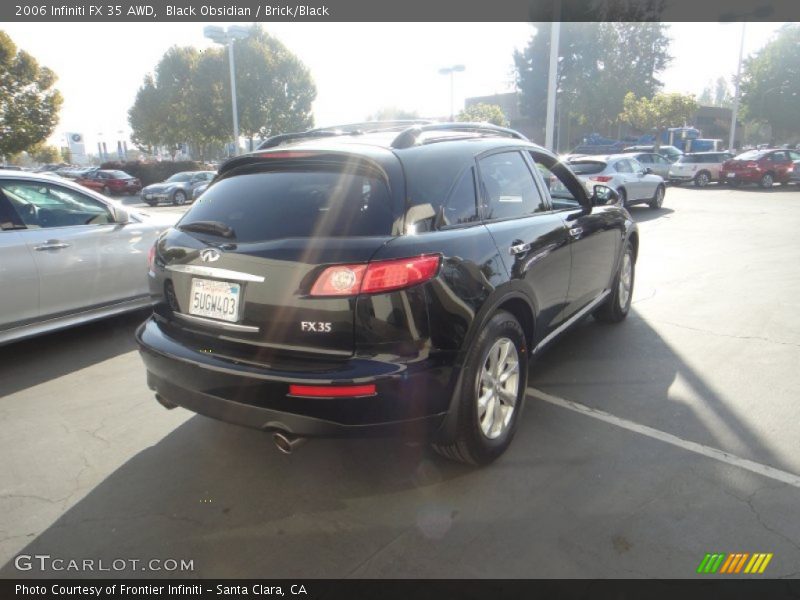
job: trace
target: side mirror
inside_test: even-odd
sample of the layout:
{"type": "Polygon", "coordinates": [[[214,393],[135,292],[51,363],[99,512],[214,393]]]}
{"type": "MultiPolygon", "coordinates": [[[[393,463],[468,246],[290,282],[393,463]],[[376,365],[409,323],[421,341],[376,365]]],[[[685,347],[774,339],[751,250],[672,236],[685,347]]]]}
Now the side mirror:
{"type": "Polygon", "coordinates": [[[654,171],[650,168],[645,168],[644,170],[644,174],[652,174],[653,172],[654,171]]]}
{"type": "Polygon", "coordinates": [[[592,206],[602,206],[611,204],[615,204],[619,202],[619,196],[616,191],[609,187],[601,185],[595,185],[593,188],[593,192],[591,199],[592,206]]]}
{"type": "Polygon", "coordinates": [[[122,224],[122,225],[130,223],[131,221],[129,213],[123,209],[116,207],[113,209],[114,217],[114,222],[117,224],[122,224]]]}

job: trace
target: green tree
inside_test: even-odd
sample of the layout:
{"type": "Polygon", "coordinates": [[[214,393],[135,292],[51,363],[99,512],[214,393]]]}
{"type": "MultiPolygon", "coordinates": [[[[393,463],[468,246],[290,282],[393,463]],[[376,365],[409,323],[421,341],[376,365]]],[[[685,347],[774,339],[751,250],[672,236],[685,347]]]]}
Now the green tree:
{"type": "Polygon", "coordinates": [[[741,99],[744,118],[757,122],[768,123],[771,127],[775,141],[779,141],[794,139],[800,132],[800,25],[787,25],[780,30],[775,38],[744,63],[741,84],[741,99]]]}
{"type": "MultiPolygon", "coordinates": [[[[671,61],[666,26],[659,23],[627,22],[577,23],[562,23],[560,36],[557,81],[557,105],[560,114],[579,124],[591,126],[597,131],[613,135],[626,93],[632,92],[638,96],[651,96],[663,86],[658,76],[671,61]]],[[[535,127],[543,130],[545,119],[550,47],[550,23],[536,23],[536,34],[525,49],[515,53],[516,86],[520,93],[520,107],[523,114],[531,118],[535,127]]]]}
{"type": "MultiPolygon", "coordinates": [[[[174,156],[180,143],[188,143],[202,161],[231,136],[232,110],[227,49],[213,48],[200,52],[193,48],[173,47],[162,57],[153,74],[147,75],[129,112],[133,140],[142,151],[157,146],[167,146],[174,156]]],[[[316,89],[307,68],[279,41],[265,32],[260,26],[254,25],[248,38],[235,42],[236,84],[240,134],[252,141],[258,137],[266,137],[278,133],[307,129],[313,125],[311,105],[316,95],[316,89]]]]}
{"type": "Polygon", "coordinates": [[[458,114],[455,121],[464,122],[482,122],[491,123],[500,126],[508,126],[508,121],[500,106],[491,104],[481,103],[467,107],[458,114]]]}
{"type": "Polygon", "coordinates": [[[58,114],[63,101],[60,93],[53,86],[56,80],[55,74],[49,69],[39,65],[33,56],[22,50],[18,50],[9,36],[0,30],[0,155],[4,156],[13,155],[32,148],[47,139],[53,132],[58,122],[58,114]]]}
{"type": "Polygon", "coordinates": [[[255,24],[251,28],[249,37],[234,44],[234,54],[236,65],[236,86],[239,103],[239,123],[241,134],[252,142],[256,138],[263,138],[282,133],[306,130],[313,126],[312,104],[317,94],[316,87],[307,67],[277,39],[269,34],[259,25],[255,24]]]}
{"type": "Polygon", "coordinates": [[[686,95],[675,93],[659,93],[651,98],[645,97],[638,98],[630,91],[625,97],[623,103],[623,110],[619,118],[639,131],[646,132],[652,132],[656,134],[656,148],[660,145],[660,134],[667,129],[687,122],[696,113],[698,105],[693,95],[686,95]]]}
{"type": "Polygon", "coordinates": [[[70,149],[66,146],[60,148],[60,160],[65,163],[71,164],[72,160],[72,154],[70,149]]]}
{"type": "Polygon", "coordinates": [[[34,162],[42,164],[53,163],[59,162],[61,159],[61,153],[58,147],[48,145],[38,145],[28,151],[31,158],[34,162]]]}

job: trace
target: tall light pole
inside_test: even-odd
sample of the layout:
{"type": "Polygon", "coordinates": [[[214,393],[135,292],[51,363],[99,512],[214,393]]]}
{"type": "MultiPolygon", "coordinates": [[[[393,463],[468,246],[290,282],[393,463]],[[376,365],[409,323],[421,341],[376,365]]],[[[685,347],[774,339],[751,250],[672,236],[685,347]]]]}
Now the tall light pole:
{"type": "Polygon", "coordinates": [[[218,26],[206,26],[204,29],[204,36],[213,41],[228,47],[231,90],[234,140],[233,155],[238,154],[239,138],[238,110],[237,105],[235,78],[234,47],[234,41],[247,38],[250,34],[250,28],[243,26],[234,25],[225,29],[218,26]]]}
{"type": "Polygon", "coordinates": [[[557,82],[558,59],[559,51],[560,21],[561,4],[560,0],[554,0],[553,13],[553,20],[551,24],[550,49],[548,76],[548,83],[546,113],[545,138],[545,147],[555,152],[554,141],[555,117],[557,82]]]}
{"type": "Polygon", "coordinates": [[[454,73],[465,71],[465,66],[460,64],[439,69],[439,73],[442,75],[450,75],[450,120],[454,121],[454,73]]]}
{"type": "Polygon", "coordinates": [[[743,56],[744,42],[745,38],[746,22],[742,22],[742,27],[739,53],[736,80],[735,79],[734,101],[732,111],[732,117],[730,131],[729,146],[729,150],[733,150],[734,146],[736,127],[740,98],[740,84],[743,56]]]}

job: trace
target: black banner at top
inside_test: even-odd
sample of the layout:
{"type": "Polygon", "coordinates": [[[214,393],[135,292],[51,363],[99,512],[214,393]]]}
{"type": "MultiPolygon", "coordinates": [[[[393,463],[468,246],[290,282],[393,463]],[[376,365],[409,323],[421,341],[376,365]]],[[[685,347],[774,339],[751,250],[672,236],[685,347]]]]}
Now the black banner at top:
{"type": "Polygon", "coordinates": [[[0,3],[0,20],[7,22],[199,22],[207,21],[260,22],[290,21],[309,22],[470,22],[615,21],[714,22],[737,21],[800,21],[800,0],[502,0],[480,1],[452,0],[146,0],[9,0],[0,3]]]}

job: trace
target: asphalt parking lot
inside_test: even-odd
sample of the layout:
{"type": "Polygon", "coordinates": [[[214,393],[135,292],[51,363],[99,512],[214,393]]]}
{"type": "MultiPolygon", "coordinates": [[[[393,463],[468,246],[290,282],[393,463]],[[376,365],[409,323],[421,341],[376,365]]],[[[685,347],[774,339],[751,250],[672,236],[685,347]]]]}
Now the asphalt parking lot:
{"type": "MultiPolygon", "coordinates": [[[[41,577],[41,570],[17,571],[14,556],[40,554],[69,559],[192,559],[193,572],[123,570],[116,574],[152,577],[636,577],[691,578],[706,552],[774,553],[764,578],[800,576],[800,245],[800,187],[736,190],[711,188],[668,188],[664,209],[632,208],[642,237],[632,314],[621,326],[607,326],[588,319],[532,364],[528,402],[514,444],[505,456],[488,468],[474,470],[439,459],[422,446],[395,440],[313,441],[290,456],[279,455],[266,435],[197,416],[182,409],[167,411],[153,400],[131,335],[146,313],[134,314],[0,348],[0,566],[0,577],[41,577]]],[[[110,576],[115,572],[60,572],[66,576],[110,576]]]]}

